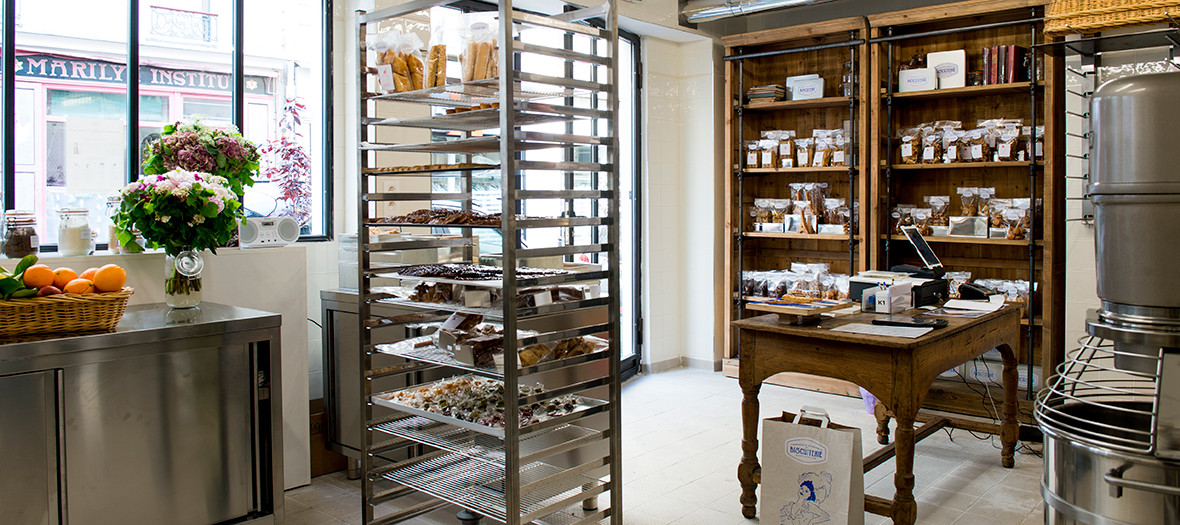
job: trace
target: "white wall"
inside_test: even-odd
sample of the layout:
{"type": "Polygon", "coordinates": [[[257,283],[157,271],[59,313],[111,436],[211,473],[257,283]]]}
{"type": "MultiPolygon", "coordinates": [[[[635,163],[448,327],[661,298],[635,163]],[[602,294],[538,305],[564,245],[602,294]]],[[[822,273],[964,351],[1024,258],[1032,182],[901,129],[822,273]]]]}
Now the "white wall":
{"type": "Polygon", "coordinates": [[[642,96],[643,156],[643,308],[644,326],[643,361],[648,371],[659,372],[686,364],[713,370],[719,366],[720,352],[715,325],[715,280],[719,277],[720,219],[722,200],[720,129],[721,123],[719,46],[711,39],[696,39],[681,43],[646,36],[642,42],[645,77],[642,96]]]}

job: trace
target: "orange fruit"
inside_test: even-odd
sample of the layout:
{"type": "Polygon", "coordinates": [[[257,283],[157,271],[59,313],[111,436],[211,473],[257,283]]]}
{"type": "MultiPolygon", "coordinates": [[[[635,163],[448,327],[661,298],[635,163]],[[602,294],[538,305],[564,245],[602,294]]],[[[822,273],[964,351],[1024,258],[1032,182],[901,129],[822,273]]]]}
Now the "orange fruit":
{"type": "Polygon", "coordinates": [[[64,289],[64,293],[83,294],[94,293],[95,290],[93,282],[87,279],[77,278],[67,283],[64,289]]]}
{"type": "Polygon", "coordinates": [[[43,264],[36,264],[26,269],[23,275],[23,281],[24,285],[30,288],[40,288],[52,285],[55,279],[54,271],[48,266],[43,264]]]}
{"type": "Polygon", "coordinates": [[[125,270],[119,266],[114,264],[108,264],[98,269],[95,274],[92,280],[97,291],[102,292],[112,292],[121,290],[126,281],[127,277],[125,270]]]}
{"type": "Polygon", "coordinates": [[[92,268],[87,269],[78,276],[80,278],[89,279],[93,281],[95,275],[98,271],[98,268],[92,268]]]}
{"type": "Polygon", "coordinates": [[[52,284],[60,289],[64,290],[68,283],[78,278],[77,272],[69,268],[62,267],[53,270],[55,277],[52,284]]]}

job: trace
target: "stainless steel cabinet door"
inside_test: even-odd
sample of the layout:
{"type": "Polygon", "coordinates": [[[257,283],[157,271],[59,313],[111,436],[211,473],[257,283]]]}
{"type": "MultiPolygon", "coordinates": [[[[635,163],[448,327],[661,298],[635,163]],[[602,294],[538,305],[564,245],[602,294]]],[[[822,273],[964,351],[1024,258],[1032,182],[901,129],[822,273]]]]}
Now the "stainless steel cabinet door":
{"type": "Polygon", "coordinates": [[[63,388],[67,511],[70,525],[119,525],[142,524],[203,525],[242,517],[256,507],[253,473],[252,377],[248,349],[245,345],[181,350],[161,345],[166,353],[67,368],[64,372],[63,388]]]}
{"type": "Polygon", "coordinates": [[[59,482],[57,404],[55,372],[46,371],[0,377],[0,452],[0,517],[0,522],[33,525],[55,525],[60,523],[58,488],[59,482]]]}

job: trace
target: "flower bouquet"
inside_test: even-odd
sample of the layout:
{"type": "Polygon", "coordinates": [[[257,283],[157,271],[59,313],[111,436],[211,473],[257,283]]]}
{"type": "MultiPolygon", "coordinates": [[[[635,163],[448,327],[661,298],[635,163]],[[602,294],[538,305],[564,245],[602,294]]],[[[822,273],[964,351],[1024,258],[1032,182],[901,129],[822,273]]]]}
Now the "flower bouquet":
{"type": "Polygon", "coordinates": [[[229,188],[241,203],[244,196],[244,188],[254,184],[253,178],[258,171],[260,155],[256,146],[246,139],[233,127],[222,129],[205,126],[198,119],[165,126],[160,139],[145,146],[143,166],[145,175],[163,174],[175,169],[180,169],[211,174],[223,177],[227,182],[229,188]]]}
{"type": "Polygon", "coordinates": [[[238,197],[230,190],[225,177],[176,169],[161,175],[151,175],[128,185],[120,192],[120,207],[113,220],[118,231],[118,241],[134,252],[140,249],[134,241],[132,230],[139,230],[147,245],[153,248],[162,247],[168,255],[166,265],[165,295],[169,305],[176,307],[191,307],[200,302],[200,274],[203,264],[199,254],[207,248],[216,253],[216,247],[224,245],[235,231],[242,211],[238,197]]]}

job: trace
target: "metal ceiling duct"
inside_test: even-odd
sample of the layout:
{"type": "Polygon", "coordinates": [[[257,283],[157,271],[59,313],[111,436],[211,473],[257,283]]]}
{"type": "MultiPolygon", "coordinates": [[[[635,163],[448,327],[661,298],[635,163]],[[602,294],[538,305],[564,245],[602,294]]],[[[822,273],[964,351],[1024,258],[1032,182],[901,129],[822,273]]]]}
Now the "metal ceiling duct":
{"type": "Polygon", "coordinates": [[[745,0],[743,1],[730,1],[720,4],[713,2],[690,3],[683,8],[682,13],[688,22],[695,23],[707,22],[724,18],[746,15],[758,12],[774,9],[812,5],[829,2],[834,0],[745,0]]]}

